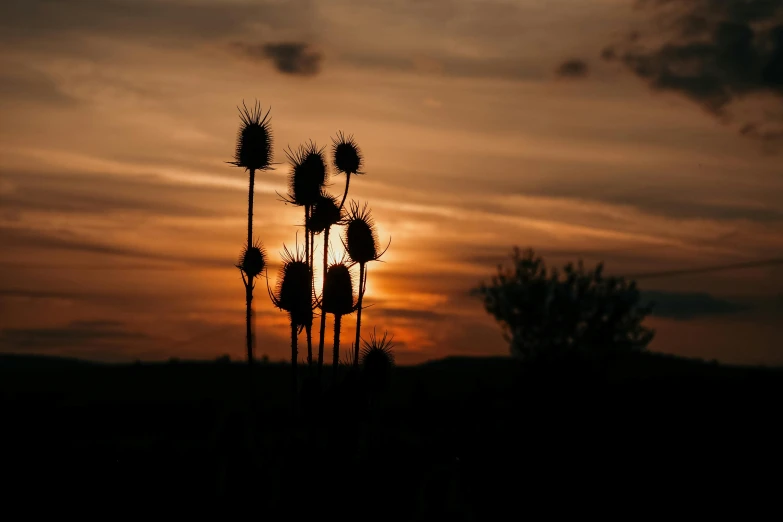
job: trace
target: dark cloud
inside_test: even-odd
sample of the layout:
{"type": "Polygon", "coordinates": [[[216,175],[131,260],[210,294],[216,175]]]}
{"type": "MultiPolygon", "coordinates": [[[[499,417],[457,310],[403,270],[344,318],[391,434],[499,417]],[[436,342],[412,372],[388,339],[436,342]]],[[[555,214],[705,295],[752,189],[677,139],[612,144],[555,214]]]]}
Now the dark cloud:
{"type": "Polygon", "coordinates": [[[783,0],[640,0],[638,4],[655,12],[657,34],[634,33],[623,42],[605,49],[601,56],[609,60],[618,60],[656,90],[677,92],[698,103],[707,111],[724,121],[739,120],[743,135],[768,141],[783,137],[783,52],[783,0]],[[732,104],[745,98],[760,95],[771,95],[773,109],[758,117],[740,118],[729,111],[732,104]]]}
{"type": "Polygon", "coordinates": [[[9,328],[0,330],[0,349],[15,351],[43,351],[55,349],[109,347],[118,343],[137,342],[151,338],[146,334],[128,329],[121,323],[114,321],[96,320],[98,321],[74,321],[63,327],[41,328],[9,328]]]}
{"type": "Polygon", "coordinates": [[[254,45],[234,42],[233,47],[246,56],[261,61],[270,60],[278,71],[285,74],[303,76],[313,76],[319,73],[323,57],[321,53],[311,48],[308,44],[301,42],[282,42],[254,45]]]}
{"type": "Polygon", "coordinates": [[[684,320],[702,317],[732,314],[750,309],[748,305],[720,299],[706,293],[687,293],[656,291],[646,291],[641,293],[643,301],[653,303],[653,310],[652,315],[659,317],[684,320]]]}
{"type": "Polygon", "coordinates": [[[578,59],[572,59],[564,62],[557,68],[556,72],[557,76],[565,78],[581,78],[586,77],[589,73],[589,66],[585,61],[578,59]]]}

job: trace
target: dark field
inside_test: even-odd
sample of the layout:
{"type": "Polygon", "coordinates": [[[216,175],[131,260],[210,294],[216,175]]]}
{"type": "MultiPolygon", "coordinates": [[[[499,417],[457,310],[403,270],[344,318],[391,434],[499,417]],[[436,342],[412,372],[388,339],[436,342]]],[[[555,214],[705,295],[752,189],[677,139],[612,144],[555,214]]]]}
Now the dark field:
{"type": "Polygon", "coordinates": [[[317,516],[329,520],[503,520],[538,514],[552,517],[562,512],[617,514],[634,518],[687,505],[698,514],[781,510],[783,371],[732,367],[645,354],[601,367],[526,367],[506,359],[449,359],[419,366],[396,368],[389,390],[367,404],[352,387],[304,394],[294,414],[289,393],[290,367],[272,364],[255,366],[251,384],[249,368],[237,363],[170,363],[109,366],[63,360],[0,356],[0,384],[5,492],[46,498],[97,499],[136,505],[163,500],[195,505],[222,500],[255,507],[257,516],[297,520],[317,516]]]}

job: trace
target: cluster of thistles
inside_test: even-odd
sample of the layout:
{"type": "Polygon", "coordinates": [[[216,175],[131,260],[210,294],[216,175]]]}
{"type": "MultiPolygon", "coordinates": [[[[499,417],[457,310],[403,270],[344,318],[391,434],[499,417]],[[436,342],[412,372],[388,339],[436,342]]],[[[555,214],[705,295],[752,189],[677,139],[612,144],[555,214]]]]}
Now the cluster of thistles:
{"type": "MultiPolygon", "coordinates": [[[[334,314],[334,335],[332,362],[335,375],[339,361],[341,320],[343,316],[357,312],[355,341],[350,356],[353,365],[358,366],[361,361],[370,372],[381,372],[393,363],[390,338],[371,335],[360,357],[361,317],[367,278],[367,264],[380,258],[386,250],[381,251],[374,222],[368,205],[352,201],[345,207],[351,176],[363,174],[363,155],[352,136],[338,132],[337,137],[332,139],[331,162],[327,161],[324,149],[311,141],[295,149],[288,148],[286,152],[290,165],[287,193],[281,197],[282,201],[304,208],[305,244],[291,249],[283,246],[283,264],[274,289],[267,290],[274,305],[289,314],[291,330],[291,357],[294,391],[297,386],[298,336],[304,329],[307,340],[307,365],[313,367],[312,327],[316,316],[320,318],[317,358],[318,376],[323,366],[326,323],[326,314],[334,314]],[[329,264],[329,234],[336,225],[344,228],[340,239],[346,252],[329,264]],[[337,174],[346,176],[344,192],[340,198],[328,194],[325,189],[330,175],[329,162],[337,174]],[[323,238],[321,271],[323,283],[319,293],[314,286],[316,235],[323,238]],[[358,280],[352,270],[358,264],[358,280]]],[[[249,363],[253,361],[252,304],[255,281],[266,269],[266,254],[260,241],[253,239],[253,194],[255,172],[269,169],[272,164],[272,137],[268,110],[265,114],[257,102],[251,110],[244,105],[240,110],[241,122],[233,164],[249,172],[248,223],[248,238],[238,263],[246,291],[247,354],[249,363]]]]}

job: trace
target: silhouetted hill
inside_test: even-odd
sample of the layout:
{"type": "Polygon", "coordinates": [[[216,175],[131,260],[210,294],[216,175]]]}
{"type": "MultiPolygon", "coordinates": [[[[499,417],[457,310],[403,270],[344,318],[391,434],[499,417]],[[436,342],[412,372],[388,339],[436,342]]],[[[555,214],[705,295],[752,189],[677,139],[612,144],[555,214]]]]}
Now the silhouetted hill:
{"type": "Polygon", "coordinates": [[[0,370],[50,369],[70,368],[77,366],[83,366],[101,364],[95,362],[76,358],[39,355],[8,354],[0,354],[0,370]]]}
{"type": "Polygon", "coordinates": [[[783,387],[783,370],[728,366],[647,353],[597,368],[574,366],[529,367],[508,358],[454,357],[396,369],[388,392],[363,405],[355,388],[328,389],[293,412],[289,395],[290,365],[259,364],[251,370],[242,363],[188,361],[111,365],[52,358],[0,356],[0,410],[3,416],[2,447],[7,458],[0,473],[18,491],[104,498],[116,502],[223,498],[265,506],[263,514],[274,519],[326,516],[337,510],[342,520],[507,519],[507,513],[533,513],[540,508],[583,506],[583,502],[628,502],[658,506],[675,501],[660,490],[690,492],[699,487],[738,499],[751,492],[758,498],[774,498],[773,483],[764,478],[770,469],[779,469],[783,435],[778,420],[783,387]]]}

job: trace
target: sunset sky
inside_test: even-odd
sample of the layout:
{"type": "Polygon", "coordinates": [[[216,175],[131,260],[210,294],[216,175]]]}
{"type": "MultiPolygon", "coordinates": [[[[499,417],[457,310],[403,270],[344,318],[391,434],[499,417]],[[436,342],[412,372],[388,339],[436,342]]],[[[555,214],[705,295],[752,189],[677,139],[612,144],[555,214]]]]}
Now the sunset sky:
{"type": "MultiPolygon", "coordinates": [[[[303,210],[281,203],[274,191],[285,192],[288,169],[284,149],[311,140],[326,146],[339,130],[353,134],[366,157],[366,175],[352,179],[349,197],[370,203],[383,243],[393,237],[383,262],[370,265],[362,332],[377,328],[395,334],[399,362],[414,363],[450,355],[493,355],[509,353],[498,327],[469,290],[492,275],[514,246],[535,248],[552,265],[582,258],[591,265],[603,260],[610,274],[639,276],[639,286],[660,304],[648,323],[658,331],[651,350],[736,363],[783,364],[783,35],[783,0],[516,0],[402,0],[365,2],[336,0],[3,0],[0,11],[0,351],[65,355],[108,361],[244,357],[244,290],[235,264],[246,237],[247,174],[231,165],[242,100],[270,107],[277,169],[256,176],[255,230],[270,255],[270,281],[275,282],[282,245],[293,246],[303,210]],[[643,274],[754,262],[770,262],[751,268],[645,278],[643,274]]],[[[261,284],[256,292],[258,352],[278,361],[288,355],[288,316],[274,308],[261,284]]],[[[345,177],[332,175],[330,191],[340,193],[345,177]]],[[[354,318],[345,319],[343,339],[351,339],[354,318]]]]}

